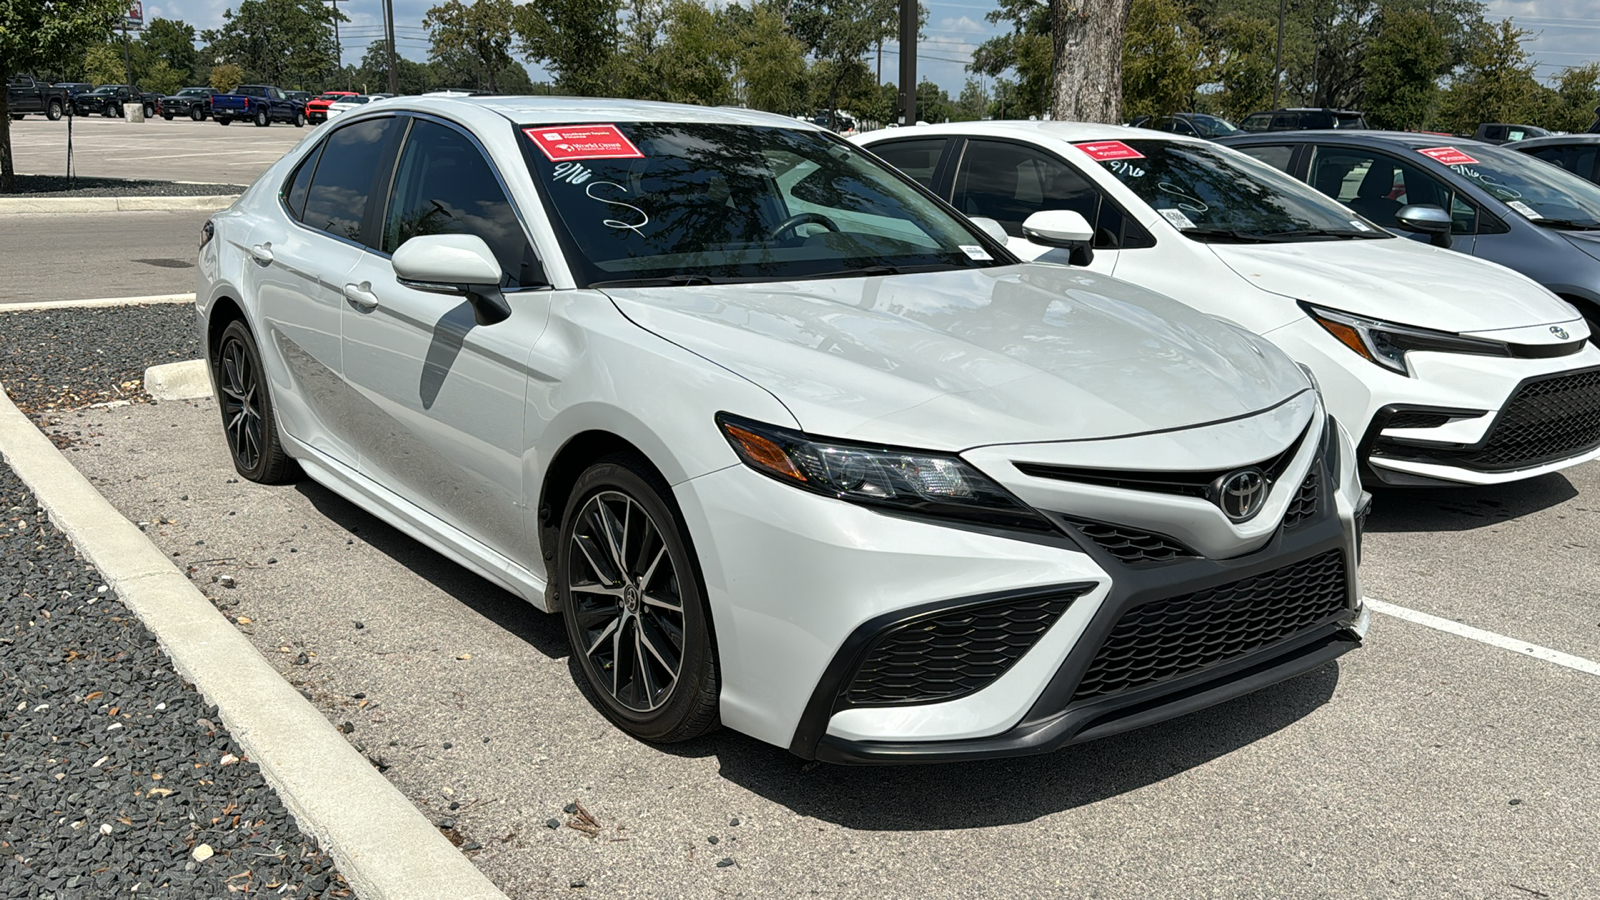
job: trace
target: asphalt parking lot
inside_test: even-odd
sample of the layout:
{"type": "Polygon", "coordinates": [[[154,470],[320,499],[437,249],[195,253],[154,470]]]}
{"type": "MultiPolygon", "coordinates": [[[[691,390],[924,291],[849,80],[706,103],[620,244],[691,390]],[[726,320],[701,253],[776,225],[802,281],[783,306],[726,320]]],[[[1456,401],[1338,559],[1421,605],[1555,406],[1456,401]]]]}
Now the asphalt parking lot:
{"type": "Polygon", "coordinates": [[[88,214],[0,215],[0,306],[11,303],[192,293],[195,288],[195,261],[201,229],[211,213],[190,211],[154,211],[88,214]]]}
{"type": "MultiPolygon", "coordinates": [[[[636,743],[605,723],[573,686],[561,624],[474,577],[311,482],[276,489],[240,482],[230,468],[210,400],[73,412],[52,431],[73,442],[67,456],[238,621],[256,643],[405,792],[436,820],[448,817],[477,864],[514,899],[573,889],[604,895],[928,896],[1069,894],[1086,897],[1590,897],[1600,895],[1600,677],[1387,616],[1376,616],[1367,646],[1331,666],[1252,696],[1152,728],[1036,758],[944,767],[860,770],[811,764],[729,731],[670,749],[636,743]],[[566,826],[574,800],[601,821],[597,837],[566,826]]],[[[1600,655],[1600,573],[1586,562],[1600,512],[1600,464],[1496,490],[1380,494],[1361,575],[1368,595],[1591,660],[1600,655]]]]}
{"type": "MultiPolygon", "coordinates": [[[[135,125],[120,119],[89,116],[72,118],[73,169],[80,176],[161,179],[179,181],[246,185],[314,129],[278,124],[262,129],[245,123],[223,127],[208,119],[200,123],[184,118],[168,122],[158,117],[135,125]]],[[[30,116],[11,125],[16,172],[32,174],[66,174],[68,119],[52,122],[41,116],[30,116]]]]}

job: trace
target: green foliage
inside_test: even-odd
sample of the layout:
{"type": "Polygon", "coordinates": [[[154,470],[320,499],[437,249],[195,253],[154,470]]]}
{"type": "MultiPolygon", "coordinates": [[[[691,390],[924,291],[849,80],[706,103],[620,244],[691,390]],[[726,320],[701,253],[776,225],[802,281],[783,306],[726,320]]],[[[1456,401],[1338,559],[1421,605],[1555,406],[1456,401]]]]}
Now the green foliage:
{"type": "Polygon", "coordinates": [[[1544,117],[1538,124],[1554,130],[1580,132],[1587,130],[1596,117],[1596,108],[1600,106],[1600,63],[1590,63],[1586,65],[1566,68],[1558,78],[1554,95],[1544,117]]]}
{"type": "Polygon", "coordinates": [[[619,20],[623,0],[532,0],[516,8],[514,27],[521,51],[528,60],[542,65],[554,76],[556,88],[560,93],[595,96],[608,96],[617,89],[614,63],[619,37],[619,20]]]}
{"type": "MultiPolygon", "coordinates": [[[[194,27],[180,20],[171,20],[159,17],[147,22],[138,42],[138,61],[146,65],[151,74],[141,78],[142,84],[154,75],[156,66],[163,63],[178,81],[184,82],[194,78],[194,70],[198,61],[198,53],[194,45],[196,34],[194,27]]],[[[146,70],[142,65],[138,71],[146,70]]]]}
{"type": "Polygon", "coordinates": [[[141,90],[163,96],[170,95],[186,85],[186,78],[175,70],[164,60],[158,60],[140,77],[139,86],[141,90]]]}
{"type": "Polygon", "coordinates": [[[826,109],[860,106],[871,102],[876,93],[876,79],[863,58],[876,43],[897,33],[897,26],[885,21],[879,0],[791,0],[788,9],[788,24],[791,32],[816,59],[812,72],[814,106],[826,109]]]}
{"type": "Polygon", "coordinates": [[[1205,79],[1204,57],[1205,47],[1198,31],[1187,18],[1180,0],[1132,0],[1126,27],[1122,61],[1122,111],[1125,118],[1142,115],[1161,116],[1190,109],[1197,88],[1205,79]]]}
{"type": "Polygon", "coordinates": [[[514,9],[512,0],[476,0],[470,6],[460,0],[448,0],[429,9],[423,21],[430,34],[430,61],[441,64],[452,73],[471,73],[471,79],[458,85],[496,91],[502,90],[497,76],[513,64],[510,52],[515,36],[512,24],[514,9]]]}
{"type": "Polygon", "coordinates": [[[1534,67],[1522,45],[1531,33],[1518,27],[1508,17],[1496,25],[1480,24],[1471,54],[1442,99],[1439,122],[1446,131],[1472,133],[1480,123],[1496,122],[1533,124],[1533,120],[1540,118],[1551,92],[1539,84],[1533,76],[1534,67]]]}
{"type": "Polygon", "coordinates": [[[1004,117],[1025,118],[1031,115],[1041,115],[1048,110],[1053,73],[1053,48],[1049,0],[999,0],[997,9],[986,14],[986,20],[992,23],[1010,23],[1012,30],[982,43],[975,51],[968,71],[998,79],[1009,74],[1003,94],[997,80],[995,101],[1004,111],[1004,117]]]}
{"type": "Polygon", "coordinates": [[[1227,119],[1237,121],[1254,112],[1268,107],[1273,97],[1273,77],[1275,65],[1275,27],[1271,21],[1238,14],[1229,14],[1215,20],[1213,35],[1208,50],[1211,78],[1221,89],[1212,94],[1207,105],[1213,111],[1227,119]]]}
{"type": "Polygon", "coordinates": [[[117,84],[127,83],[127,65],[120,44],[99,44],[89,48],[84,57],[83,72],[83,80],[97,85],[110,83],[117,84]]]}
{"type": "Polygon", "coordinates": [[[320,0],[242,0],[237,7],[224,12],[225,27],[206,31],[202,35],[215,62],[235,65],[243,69],[248,80],[290,89],[321,85],[338,66],[337,49],[332,28],[335,14],[341,22],[347,20],[342,12],[336,14],[320,0]]]}
{"type": "Polygon", "coordinates": [[[805,111],[807,96],[807,70],[804,45],[788,32],[780,12],[766,3],[751,7],[725,6],[730,23],[735,29],[735,58],[737,74],[742,81],[742,101],[750,108],[794,115],[805,111]]]}
{"type": "Polygon", "coordinates": [[[231,92],[243,82],[245,77],[245,72],[240,66],[229,63],[225,63],[214,66],[211,70],[208,84],[215,90],[225,93],[231,92]]]}
{"type": "Polygon", "coordinates": [[[1384,12],[1377,33],[1363,61],[1365,110],[1369,124],[1379,128],[1420,131],[1426,122],[1439,94],[1437,79],[1448,63],[1450,50],[1447,39],[1424,9],[1401,9],[1384,12]]]}
{"type": "Polygon", "coordinates": [[[917,107],[917,119],[931,123],[941,123],[951,121],[955,114],[955,106],[946,92],[932,81],[923,80],[918,83],[916,93],[917,107]]]}
{"type": "Polygon", "coordinates": [[[981,119],[987,115],[991,95],[979,79],[968,78],[954,105],[952,121],[972,121],[981,119]]]}

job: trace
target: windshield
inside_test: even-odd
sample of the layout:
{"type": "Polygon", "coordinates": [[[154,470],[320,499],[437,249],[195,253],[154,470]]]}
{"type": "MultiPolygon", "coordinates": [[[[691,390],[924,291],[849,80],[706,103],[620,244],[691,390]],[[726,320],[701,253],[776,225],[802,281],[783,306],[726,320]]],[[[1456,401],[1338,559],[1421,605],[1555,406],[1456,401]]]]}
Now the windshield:
{"type": "Polygon", "coordinates": [[[1539,224],[1564,225],[1586,228],[1600,226],[1600,186],[1558,167],[1515,151],[1492,146],[1470,145],[1465,151],[1454,148],[1429,148],[1419,151],[1439,162],[1529,219],[1539,224]]]}
{"type": "Polygon", "coordinates": [[[1247,157],[1205,144],[1145,139],[1118,142],[1126,151],[1106,147],[1104,142],[1079,146],[1098,160],[1123,183],[1187,237],[1201,241],[1280,241],[1340,238],[1379,238],[1391,236],[1355,213],[1271,167],[1247,157]]]}
{"type": "Polygon", "coordinates": [[[1191,123],[1201,137],[1216,137],[1235,132],[1237,128],[1229,122],[1223,119],[1208,115],[1195,115],[1190,118],[1191,123]]]}
{"type": "Polygon", "coordinates": [[[579,278],[593,286],[607,285],[791,280],[821,277],[981,267],[1014,260],[996,260],[974,230],[897,175],[851,145],[808,129],[727,124],[621,123],[614,125],[526,126],[520,132],[527,162],[563,231],[567,253],[579,278]]]}

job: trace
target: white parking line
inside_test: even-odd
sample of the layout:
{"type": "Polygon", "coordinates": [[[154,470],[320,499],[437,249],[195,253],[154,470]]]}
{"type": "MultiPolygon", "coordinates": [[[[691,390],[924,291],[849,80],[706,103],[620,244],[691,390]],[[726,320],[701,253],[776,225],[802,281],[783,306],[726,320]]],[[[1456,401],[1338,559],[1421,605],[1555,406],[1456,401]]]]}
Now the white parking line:
{"type": "Polygon", "coordinates": [[[70,308],[92,308],[120,306],[160,304],[193,303],[195,299],[195,294],[183,294],[143,296],[116,298],[27,302],[12,303],[0,301],[0,313],[70,308]]]}
{"type": "Polygon", "coordinates": [[[1600,663],[1432,615],[1367,597],[1364,602],[1373,611],[1404,620],[1585,673],[1600,677],[1600,663]]]}

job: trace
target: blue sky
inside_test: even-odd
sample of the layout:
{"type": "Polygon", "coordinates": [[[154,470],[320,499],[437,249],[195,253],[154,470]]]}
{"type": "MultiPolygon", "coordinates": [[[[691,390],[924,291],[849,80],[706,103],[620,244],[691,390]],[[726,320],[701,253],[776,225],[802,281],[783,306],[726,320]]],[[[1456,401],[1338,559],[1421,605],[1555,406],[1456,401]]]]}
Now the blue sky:
{"type": "MultiPolygon", "coordinates": [[[[1487,7],[1491,19],[1513,16],[1520,27],[1536,32],[1526,45],[1538,64],[1537,74],[1548,79],[1567,66],[1600,60],[1600,4],[1593,0],[1489,0],[1487,7]]],[[[983,18],[996,4],[980,0],[926,3],[929,11],[927,37],[919,52],[919,77],[931,79],[955,96],[967,78],[964,68],[977,44],[1001,30],[983,18]]],[[[358,62],[368,43],[382,36],[381,0],[341,0],[338,5],[352,21],[341,27],[346,62],[358,62]]],[[[202,29],[220,25],[223,14],[236,0],[145,0],[145,19],[160,17],[182,19],[202,29]]],[[[426,59],[427,41],[420,23],[426,11],[437,0],[394,0],[398,39],[397,50],[403,55],[419,60],[426,59]]],[[[887,44],[882,58],[884,80],[895,80],[899,72],[895,44],[887,44]]],[[[544,78],[536,66],[529,69],[536,81],[544,78]]]]}

